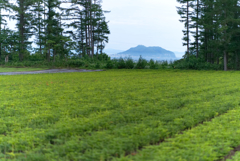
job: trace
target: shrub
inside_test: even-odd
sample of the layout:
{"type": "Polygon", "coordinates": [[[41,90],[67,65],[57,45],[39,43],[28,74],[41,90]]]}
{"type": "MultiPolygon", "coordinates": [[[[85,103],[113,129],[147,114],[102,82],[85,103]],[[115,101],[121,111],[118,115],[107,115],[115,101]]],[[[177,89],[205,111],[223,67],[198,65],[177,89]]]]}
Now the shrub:
{"type": "Polygon", "coordinates": [[[118,70],[119,69],[123,69],[127,67],[126,66],[124,59],[122,57],[118,60],[117,65],[118,70]]]}
{"type": "Polygon", "coordinates": [[[156,65],[153,59],[151,59],[149,63],[150,67],[150,69],[156,69],[156,65]]]}
{"type": "Polygon", "coordinates": [[[100,68],[100,63],[98,61],[95,66],[95,68],[100,68]]]}
{"type": "Polygon", "coordinates": [[[197,58],[193,55],[188,57],[187,58],[176,61],[172,64],[173,67],[179,69],[187,69],[204,70],[219,70],[223,69],[223,65],[216,64],[212,64],[208,62],[204,62],[206,61],[200,58],[197,58]]]}
{"type": "Polygon", "coordinates": [[[160,64],[160,68],[165,69],[169,67],[168,61],[162,61],[158,64],[160,64]]]}
{"type": "Polygon", "coordinates": [[[114,66],[112,61],[110,60],[108,60],[106,66],[107,69],[112,69],[114,66]]]}
{"type": "Polygon", "coordinates": [[[144,69],[147,64],[147,61],[146,60],[142,58],[142,57],[141,55],[137,63],[136,68],[139,69],[144,69]]]}
{"type": "Polygon", "coordinates": [[[68,62],[68,66],[79,67],[84,65],[84,62],[81,60],[71,60],[69,61],[68,62]]]}
{"type": "Polygon", "coordinates": [[[128,57],[126,61],[126,69],[133,69],[134,67],[134,63],[132,58],[130,57],[128,57]]]}
{"type": "Polygon", "coordinates": [[[103,53],[104,54],[99,54],[98,56],[98,60],[105,61],[110,60],[110,58],[107,54],[103,53]]]}

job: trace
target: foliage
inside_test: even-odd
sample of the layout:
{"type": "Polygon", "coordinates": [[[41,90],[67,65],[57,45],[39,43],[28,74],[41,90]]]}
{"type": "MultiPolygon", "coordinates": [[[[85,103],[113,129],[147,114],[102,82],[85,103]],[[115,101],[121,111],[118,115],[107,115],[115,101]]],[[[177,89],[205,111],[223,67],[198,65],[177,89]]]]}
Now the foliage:
{"type": "Polygon", "coordinates": [[[83,60],[70,60],[69,62],[68,60],[68,65],[71,67],[80,67],[84,65],[85,64],[83,60]]]}
{"type": "Polygon", "coordinates": [[[122,57],[118,59],[117,66],[118,69],[122,69],[126,68],[126,64],[124,59],[122,57]]]}
{"type": "Polygon", "coordinates": [[[55,0],[38,0],[34,1],[28,0],[17,0],[15,4],[7,0],[0,0],[0,62],[2,58],[14,57],[13,61],[29,61],[29,54],[40,54],[47,62],[54,61],[58,58],[62,60],[77,53],[78,56],[83,56],[87,55],[92,58],[96,55],[97,56],[103,54],[103,50],[108,42],[108,36],[110,33],[108,26],[108,22],[106,22],[104,14],[109,12],[102,10],[101,1],[91,0],[71,1],[71,2],[55,0]],[[9,24],[6,18],[12,19],[16,20],[16,24],[17,32],[9,29],[9,24]],[[72,4],[64,8],[66,2],[72,4]],[[34,41],[32,38],[33,34],[35,37],[34,41]],[[12,13],[9,15],[4,13],[12,13]],[[96,47],[97,51],[93,51],[96,47]]]}
{"type": "MultiPolygon", "coordinates": [[[[125,58],[116,59],[116,58],[112,59],[107,55],[106,54],[102,54],[96,55],[92,58],[88,56],[83,56],[85,57],[80,58],[76,55],[65,60],[62,60],[60,57],[56,56],[54,61],[52,57],[50,62],[46,61],[44,57],[40,54],[31,54],[33,55],[28,55],[28,57],[29,61],[21,61],[23,62],[17,61],[19,57],[14,57],[14,55],[10,55],[9,57],[9,61],[8,63],[2,62],[0,60],[0,66],[7,67],[35,67],[62,68],[75,68],[102,69],[104,68],[109,69],[130,69],[137,68],[137,63],[139,62],[134,62],[134,61],[131,57],[125,58]]],[[[183,67],[176,65],[180,62],[175,63],[166,61],[155,61],[154,64],[155,67],[152,69],[167,69],[174,68],[174,64],[180,69],[185,69],[185,67],[183,67]]],[[[148,69],[153,66],[152,62],[154,61],[153,60],[149,62],[143,59],[144,64],[142,68],[144,67],[144,69],[148,69]]]]}
{"type": "Polygon", "coordinates": [[[146,60],[142,58],[142,57],[141,55],[136,65],[136,69],[144,69],[147,64],[147,61],[146,60]]]}
{"type": "MultiPolygon", "coordinates": [[[[110,57],[105,53],[101,54],[100,53],[97,57],[97,59],[101,61],[105,61],[110,60],[110,57]]],[[[96,56],[95,55],[95,57],[96,57],[96,56]]]]}
{"type": "Polygon", "coordinates": [[[126,60],[126,69],[133,69],[134,67],[134,62],[132,58],[130,57],[129,56],[126,60]]]}
{"type": "MultiPolygon", "coordinates": [[[[0,77],[1,86],[0,93],[1,98],[0,139],[1,161],[5,158],[9,160],[75,160],[115,160],[119,157],[134,153],[139,149],[174,136],[179,133],[189,128],[193,128],[200,123],[213,118],[239,106],[239,72],[233,72],[226,73],[215,71],[192,71],[170,70],[111,70],[106,72],[84,73],[69,73],[5,76],[0,77]]],[[[194,144],[196,151],[189,150],[191,154],[184,157],[198,156],[196,152],[206,155],[220,154],[225,155],[229,149],[224,147],[225,144],[214,144],[215,151],[208,152],[209,148],[205,146],[204,141],[209,141],[210,133],[212,138],[220,136],[226,137],[230,135],[234,141],[229,140],[226,145],[234,145],[238,143],[236,129],[239,129],[239,110],[237,110],[222,118],[222,122],[214,121],[214,126],[205,126],[211,127],[207,133],[202,126],[196,129],[194,133],[183,137],[179,136],[171,144],[167,142],[162,145],[170,145],[159,152],[158,148],[143,156],[163,157],[169,154],[168,149],[180,147],[185,145],[190,147],[194,144]],[[200,139],[196,144],[188,140],[192,136],[200,139]],[[219,127],[226,128],[226,132],[217,130],[215,124],[219,127]],[[229,126],[229,120],[232,121],[233,127],[229,126]],[[207,149],[201,152],[198,148],[207,149]],[[156,155],[156,151],[162,154],[156,155]]],[[[227,141],[219,137],[222,142],[227,141]]],[[[177,150],[176,155],[180,156],[177,150]]]]}
{"type": "MultiPolygon", "coordinates": [[[[219,113],[217,111],[215,114],[216,118],[215,118],[209,122],[205,122],[202,124],[187,131],[183,132],[183,134],[178,134],[173,138],[168,139],[164,142],[157,146],[148,146],[140,153],[133,157],[118,159],[124,161],[141,161],[178,160],[203,160],[208,161],[219,160],[223,159],[225,161],[224,156],[227,156],[233,148],[239,146],[240,142],[240,138],[238,136],[240,135],[240,131],[235,130],[240,128],[240,108],[235,101],[236,106],[235,109],[229,111],[225,114],[218,117],[219,113]]],[[[239,152],[233,159],[233,161],[239,160],[239,152]]],[[[182,119],[178,119],[175,123],[180,123],[182,119]]]]}
{"type": "Polygon", "coordinates": [[[240,152],[236,152],[236,154],[231,158],[233,159],[228,159],[225,161],[239,161],[240,159],[240,152]]]}
{"type": "Polygon", "coordinates": [[[239,0],[216,0],[218,1],[210,0],[176,0],[182,5],[177,8],[178,13],[181,17],[180,22],[184,22],[184,27],[187,29],[183,31],[184,38],[183,39],[184,42],[183,45],[187,45],[187,49],[186,51],[185,58],[191,55],[195,55],[196,58],[200,58],[207,63],[202,63],[198,68],[208,66],[207,62],[208,63],[215,64],[224,66],[223,70],[228,70],[228,68],[238,70],[240,66],[239,60],[240,56],[239,39],[240,39],[239,32],[239,25],[240,9],[239,0]],[[194,38],[193,40],[190,40],[190,36],[194,38]],[[228,64],[234,64],[229,66],[228,64]]]}
{"type": "Polygon", "coordinates": [[[194,56],[191,56],[187,57],[187,58],[176,61],[172,64],[173,68],[180,69],[186,69],[203,70],[222,70],[224,65],[220,64],[219,65],[206,62],[202,59],[201,58],[197,58],[194,56]]]}
{"type": "Polygon", "coordinates": [[[114,65],[112,61],[110,60],[108,60],[106,66],[107,69],[113,69],[114,65]]]}
{"type": "Polygon", "coordinates": [[[101,68],[100,63],[98,61],[95,66],[96,69],[97,67],[97,69],[101,68]]]}
{"type": "Polygon", "coordinates": [[[150,67],[150,69],[156,69],[156,65],[153,59],[151,59],[149,63],[150,67]]]}

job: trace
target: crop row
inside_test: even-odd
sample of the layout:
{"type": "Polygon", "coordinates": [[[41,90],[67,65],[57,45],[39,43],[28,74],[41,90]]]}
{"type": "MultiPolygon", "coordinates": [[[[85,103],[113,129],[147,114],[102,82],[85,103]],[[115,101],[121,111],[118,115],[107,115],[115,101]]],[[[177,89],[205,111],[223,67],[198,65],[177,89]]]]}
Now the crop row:
{"type": "Polygon", "coordinates": [[[239,161],[240,159],[240,152],[238,152],[234,154],[234,157],[233,155],[231,159],[227,159],[226,161],[239,161]]]}
{"type": "MultiPolygon", "coordinates": [[[[169,138],[159,145],[151,146],[146,147],[135,156],[124,157],[119,159],[114,159],[120,161],[156,161],[186,161],[190,160],[201,161],[201,160],[208,161],[220,160],[227,156],[232,149],[240,145],[240,110],[239,106],[237,109],[231,110],[226,114],[220,116],[216,118],[209,122],[206,122],[192,129],[177,135],[173,138],[169,138]]],[[[235,153],[237,154],[233,157],[233,160],[239,160],[239,153],[235,153]]],[[[231,161],[232,159],[228,159],[228,161],[231,161]]]]}
{"type": "Polygon", "coordinates": [[[116,71],[112,71],[93,73],[68,73],[52,74],[5,76],[0,76],[0,96],[1,100],[0,109],[0,152],[0,160],[80,160],[84,161],[105,160],[110,160],[123,157],[149,145],[157,143],[175,135],[189,128],[193,128],[200,123],[211,119],[239,106],[240,86],[238,73],[184,71],[138,70],[130,70],[116,71]]]}

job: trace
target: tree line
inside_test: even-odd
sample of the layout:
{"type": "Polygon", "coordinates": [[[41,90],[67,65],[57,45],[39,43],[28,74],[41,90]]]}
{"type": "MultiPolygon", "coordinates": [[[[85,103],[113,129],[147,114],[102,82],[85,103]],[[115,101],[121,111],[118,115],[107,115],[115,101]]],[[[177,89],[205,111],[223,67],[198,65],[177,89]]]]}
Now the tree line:
{"type": "Polygon", "coordinates": [[[104,14],[108,12],[103,10],[101,4],[101,0],[71,0],[67,1],[55,0],[17,0],[13,1],[5,0],[0,0],[0,62],[4,57],[6,62],[10,59],[22,61],[27,59],[30,55],[50,61],[54,61],[57,59],[64,59],[72,55],[93,57],[95,55],[102,54],[105,45],[108,41],[108,34],[110,34],[107,21],[104,14]],[[9,29],[9,20],[16,20],[16,30],[9,29]]]}
{"type": "Polygon", "coordinates": [[[179,7],[177,7],[177,11],[181,18],[179,22],[183,22],[185,28],[183,31],[184,36],[183,39],[184,43],[182,44],[187,47],[186,54],[183,56],[186,58],[195,57],[209,63],[214,64],[221,64],[224,66],[224,70],[228,70],[228,68],[235,69],[239,70],[240,66],[239,62],[240,62],[240,0],[176,0],[182,5],[179,7]]]}

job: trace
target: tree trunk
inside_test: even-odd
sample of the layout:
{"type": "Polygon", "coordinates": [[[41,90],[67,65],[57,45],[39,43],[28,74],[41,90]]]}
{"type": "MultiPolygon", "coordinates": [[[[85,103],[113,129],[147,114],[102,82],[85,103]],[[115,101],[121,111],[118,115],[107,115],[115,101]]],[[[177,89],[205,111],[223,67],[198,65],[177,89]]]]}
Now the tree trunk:
{"type": "Polygon", "coordinates": [[[5,63],[8,63],[9,57],[9,55],[6,55],[5,58],[5,63]]]}
{"type": "Polygon", "coordinates": [[[88,50],[88,38],[87,25],[85,27],[85,35],[86,43],[85,47],[86,51],[86,53],[89,57],[88,50]]]}
{"type": "Polygon", "coordinates": [[[89,16],[90,20],[89,29],[89,44],[91,53],[90,51],[90,53],[92,58],[93,58],[94,50],[93,48],[95,48],[91,45],[93,44],[93,40],[92,27],[92,20],[93,22],[92,15],[92,0],[89,0],[89,16]]]}
{"type": "MultiPolygon", "coordinates": [[[[89,21],[87,19],[86,21],[85,30],[86,44],[86,52],[89,57],[90,55],[89,54],[89,50],[88,37],[88,25],[89,21]]],[[[88,4],[86,4],[86,17],[88,17],[88,4]]]]}
{"type": "MultiPolygon", "coordinates": [[[[39,20],[38,25],[38,30],[39,34],[38,32],[39,36],[39,45],[40,49],[39,50],[40,54],[42,54],[42,45],[41,32],[41,26],[40,22],[41,20],[40,19],[41,15],[39,10],[38,13],[38,22],[39,20]]],[[[40,2],[38,2],[38,8],[40,8],[40,2]]]]}
{"type": "MultiPolygon", "coordinates": [[[[95,18],[96,14],[94,10],[93,17],[92,19],[91,17],[91,30],[92,38],[91,36],[92,40],[92,53],[94,56],[94,27],[92,23],[92,22],[95,18]]],[[[96,0],[94,0],[94,4],[96,4],[96,0]]],[[[90,0],[90,1],[91,1],[92,0],[90,0]]],[[[91,6],[92,6],[92,5],[91,4],[91,6]]]]}
{"type": "Polygon", "coordinates": [[[19,58],[20,61],[23,61],[24,45],[24,0],[20,0],[20,19],[19,17],[20,24],[19,28],[20,34],[20,43],[19,41],[20,45],[19,58]]]}
{"type": "Polygon", "coordinates": [[[196,28],[196,58],[198,58],[199,52],[199,47],[198,40],[199,42],[198,37],[198,27],[199,29],[198,25],[199,13],[199,0],[197,0],[197,15],[196,28]]]}
{"type": "MultiPolygon", "coordinates": [[[[2,24],[2,18],[1,7],[0,9],[0,37],[2,34],[2,26],[1,28],[2,24]]],[[[0,43],[0,60],[1,62],[2,49],[2,43],[0,43]]]]}
{"type": "Polygon", "coordinates": [[[102,46],[103,46],[103,42],[101,40],[101,45],[100,52],[102,56],[103,52],[102,54],[103,49],[102,46]]]}
{"type": "Polygon", "coordinates": [[[54,48],[53,53],[53,62],[55,62],[56,50],[54,48]]]}
{"type": "Polygon", "coordinates": [[[224,71],[225,71],[229,70],[227,68],[227,53],[228,52],[224,51],[224,71]]]}
{"type": "Polygon", "coordinates": [[[80,31],[81,37],[81,50],[79,50],[83,52],[81,53],[83,57],[84,55],[85,57],[85,53],[84,40],[84,31],[82,29],[82,24],[83,22],[82,13],[80,17],[81,27],[81,33],[80,31]]]}
{"type": "Polygon", "coordinates": [[[205,61],[208,62],[208,50],[207,48],[208,44],[208,40],[207,42],[208,39],[207,34],[208,30],[206,28],[204,32],[205,37],[204,41],[205,53],[205,61]]]}
{"type": "Polygon", "coordinates": [[[187,1],[187,56],[189,56],[189,1],[187,1]]]}
{"type": "Polygon", "coordinates": [[[47,61],[50,62],[50,46],[48,50],[46,57],[47,55],[47,61]]]}
{"type": "Polygon", "coordinates": [[[238,54],[238,52],[235,52],[236,58],[236,70],[240,69],[239,68],[239,64],[238,66],[239,63],[238,54]]]}
{"type": "MultiPolygon", "coordinates": [[[[45,7],[45,3],[43,3],[44,5],[44,21],[43,19],[44,26],[44,30],[45,36],[46,36],[47,35],[46,22],[45,23],[46,18],[45,7]]],[[[47,53],[46,49],[47,45],[45,44],[47,44],[46,40],[47,42],[46,37],[44,39],[44,50],[45,48],[44,53],[46,52],[47,53]]]]}

